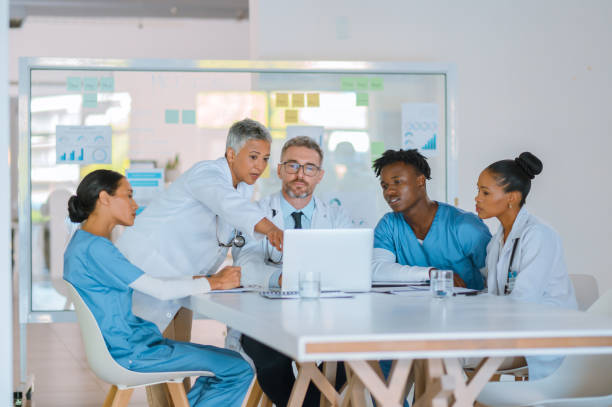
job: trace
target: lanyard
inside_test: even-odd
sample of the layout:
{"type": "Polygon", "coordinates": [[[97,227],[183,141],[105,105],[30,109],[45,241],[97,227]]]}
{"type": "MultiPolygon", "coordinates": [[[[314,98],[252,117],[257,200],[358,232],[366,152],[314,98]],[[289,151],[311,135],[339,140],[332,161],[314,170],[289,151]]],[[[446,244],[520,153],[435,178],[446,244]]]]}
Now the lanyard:
{"type": "MultiPolygon", "coordinates": [[[[508,267],[507,279],[504,290],[504,294],[506,295],[510,294],[512,290],[514,287],[514,280],[511,285],[509,280],[510,280],[512,272],[511,268],[516,251],[518,243],[520,238],[517,238],[514,242],[514,243],[508,267]]],[[[516,276],[512,276],[513,280],[516,276]]]]}

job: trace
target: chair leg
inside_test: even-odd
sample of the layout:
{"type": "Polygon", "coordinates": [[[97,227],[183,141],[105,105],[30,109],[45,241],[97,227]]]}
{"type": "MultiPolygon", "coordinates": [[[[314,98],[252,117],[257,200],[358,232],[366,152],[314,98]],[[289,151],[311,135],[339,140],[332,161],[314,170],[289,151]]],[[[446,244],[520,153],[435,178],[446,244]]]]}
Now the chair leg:
{"type": "Polygon", "coordinates": [[[175,407],[189,407],[189,404],[185,390],[183,382],[166,382],[170,395],[171,399],[175,407]]]}
{"type": "Polygon", "coordinates": [[[242,405],[245,407],[257,407],[261,398],[263,394],[263,391],[259,385],[257,381],[257,377],[255,376],[252,383],[246,398],[245,404],[242,405]]]}
{"type": "Polygon", "coordinates": [[[134,388],[129,388],[131,389],[125,389],[117,390],[115,394],[114,398],[112,402],[111,407],[124,407],[128,406],[128,404],[132,395],[134,388]]]}
{"type": "Polygon", "coordinates": [[[117,392],[118,388],[114,385],[112,385],[109,390],[106,397],[102,407],[111,407],[113,401],[117,392]]]}

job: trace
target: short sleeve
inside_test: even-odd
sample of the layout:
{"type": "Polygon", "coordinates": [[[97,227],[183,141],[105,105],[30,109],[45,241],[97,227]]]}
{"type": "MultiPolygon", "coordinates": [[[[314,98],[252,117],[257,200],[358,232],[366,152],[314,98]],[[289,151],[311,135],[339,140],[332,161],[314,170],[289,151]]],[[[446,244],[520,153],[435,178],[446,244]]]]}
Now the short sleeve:
{"type": "Polygon", "coordinates": [[[92,270],[99,270],[100,275],[96,276],[97,280],[109,286],[119,289],[124,289],[135,280],[144,274],[144,272],[129,262],[111,242],[104,239],[96,239],[89,247],[88,252],[89,262],[92,262],[92,270]]]}
{"type": "Polygon", "coordinates": [[[459,243],[464,255],[470,258],[474,267],[478,269],[485,267],[487,247],[491,239],[491,235],[487,226],[478,218],[472,214],[464,214],[457,219],[457,232],[459,243]]]}
{"type": "Polygon", "coordinates": [[[374,234],[374,248],[378,248],[386,250],[396,255],[395,245],[393,241],[393,235],[392,220],[390,214],[387,214],[380,220],[375,229],[374,234]]]}

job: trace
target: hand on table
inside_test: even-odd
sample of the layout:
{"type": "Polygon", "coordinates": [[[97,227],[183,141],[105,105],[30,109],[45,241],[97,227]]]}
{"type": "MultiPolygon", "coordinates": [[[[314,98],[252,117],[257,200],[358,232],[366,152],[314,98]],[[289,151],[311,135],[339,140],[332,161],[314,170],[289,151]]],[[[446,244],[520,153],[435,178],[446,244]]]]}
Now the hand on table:
{"type": "Polygon", "coordinates": [[[453,274],[454,286],[457,287],[468,288],[463,280],[457,273],[453,272],[453,274]]]}
{"type": "Polygon", "coordinates": [[[231,289],[240,286],[241,271],[241,267],[235,266],[226,266],[214,275],[206,277],[207,278],[211,288],[211,290],[216,290],[231,289]]]}

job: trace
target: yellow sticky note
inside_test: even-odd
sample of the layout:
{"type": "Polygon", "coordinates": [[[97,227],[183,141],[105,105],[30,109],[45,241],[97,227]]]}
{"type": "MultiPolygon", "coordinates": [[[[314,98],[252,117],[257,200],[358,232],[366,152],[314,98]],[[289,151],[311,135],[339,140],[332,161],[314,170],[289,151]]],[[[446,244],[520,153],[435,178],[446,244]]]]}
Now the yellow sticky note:
{"type": "Polygon", "coordinates": [[[320,107],[320,97],[319,93],[308,93],[307,96],[307,106],[310,107],[320,107]]]}
{"type": "Polygon", "coordinates": [[[269,163],[266,167],[266,168],[262,174],[261,174],[260,178],[269,178],[270,176],[270,165],[269,163]]]}
{"type": "Polygon", "coordinates": [[[302,93],[295,93],[291,95],[291,102],[292,107],[304,107],[304,94],[302,93]]]}
{"type": "Polygon", "coordinates": [[[297,123],[298,121],[298,110],[292,109],[289,109],[285,110],[285,122],[288,123],[297,123]]]}
{"type": "Polygon", "coordinates": [[[276,107],[289,107],[289,95],[286,93],[276,93],[276,107]]]}

